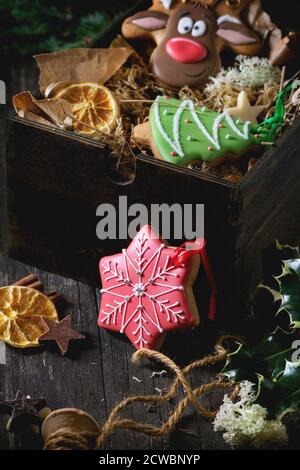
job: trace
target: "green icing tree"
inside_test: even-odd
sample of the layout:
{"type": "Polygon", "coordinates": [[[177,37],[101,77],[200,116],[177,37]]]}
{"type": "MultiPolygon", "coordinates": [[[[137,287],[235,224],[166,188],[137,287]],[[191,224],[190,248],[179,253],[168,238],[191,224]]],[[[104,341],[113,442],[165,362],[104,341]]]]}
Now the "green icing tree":
{"type": "Polygon", "coordinates": [[[209,163],[231,156],[238,157],[252,146],[275,142],[279,132],[283,128],[285,111],[284,106],[284,98],[298,83],[294,82],[285,86],[278,96],[273,117],[268,119],[259,125],[255,125],[248,122],[245,123],[231,117],[226,111],[219,113],[200,107],[196,107],[191,99],[183,101],[171,98],[158,97],[150,110],[150,121],[152,137],[160,156],[167,161],[179,165],[187,165],[196,161],[201,161],[209,163]]]}
{"type": "Polygon", "coordinates": [[[205,108],[195,107],[191,100],[182,101],[174,99],[167,99],[159,97],[152,107],[150,117],[152,132],[156,146],[164,160],[180,165],[187,165],[195,161],[211,162],[229,156],[237,157],[248,150],[250,146],[259,145],[267,138],[266,133],[257,133],[257,126],[250,123],[245,123],[233,118],[226,112],[220,114],[205,108]]]}

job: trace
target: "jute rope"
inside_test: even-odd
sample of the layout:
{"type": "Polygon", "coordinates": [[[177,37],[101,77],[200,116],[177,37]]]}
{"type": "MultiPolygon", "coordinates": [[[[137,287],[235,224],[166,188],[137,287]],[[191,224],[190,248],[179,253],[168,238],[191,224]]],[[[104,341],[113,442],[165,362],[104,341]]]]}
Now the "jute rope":
{"type": "Polygon", "coordinates": [[[51,434],[45,443],[44,450],[81,450],[98,449],[102,448],[104,444],[114,430],[119,429],[125,429],[138,432],[157,437],[163,436],[171,432],[180,420],[186,407],[191,403],[200,415],[207,418],[214,418],[219,410],[214,410],[206,409],[199,401],[199,397],[208,392],[216,390],[228,390],[232,389],[230,396],[232,400],[236,399],[239,391],[239,387],[231,383],[218,380],[202,385],[193,390],[189,382],[186,377],[191,371],[201,367],[208,367],[223,361],[227,359],[228,353],[223,344],[225,340],[237,340],[237,338],[228,335],[221,337],[216,346],[214,354],[195,361],[182,369],[169,358],[160,352],[147,349],[142,349],[135,352],[132,358],[133,363],[138,364],[145,358],[155,360],[163,364],[175,373],[176,377],[169,390],[166,394],[160,395],[131,396],[117,404],[110,414],[107,420],[101,428],[99,435],[93,434],[69,432],[58,432],[51,434]],[[177,389],[181,383],[186,396],[180,400],[166,421],[159,427],[146,423],[140,423],[130,419],[119,419],[119,415],[123,412],[125,408],[137,402],[157,404],[161,404],[168,401],[175,396],[177,389]]]}

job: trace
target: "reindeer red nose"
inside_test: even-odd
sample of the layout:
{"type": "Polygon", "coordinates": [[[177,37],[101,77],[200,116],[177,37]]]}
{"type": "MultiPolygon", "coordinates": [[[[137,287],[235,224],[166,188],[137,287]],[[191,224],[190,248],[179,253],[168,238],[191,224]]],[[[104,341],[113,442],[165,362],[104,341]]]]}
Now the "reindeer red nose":
{"type": "Polygon", "coordinates": [[[166,45],[166,50],[169,56],[173,59],[178,62],[185,63],[194,63],[199,62],[205,59],[208,52],[206,47],[202,44],[191,39],[178,37],[176,37],[169,40],[166,45]]]}

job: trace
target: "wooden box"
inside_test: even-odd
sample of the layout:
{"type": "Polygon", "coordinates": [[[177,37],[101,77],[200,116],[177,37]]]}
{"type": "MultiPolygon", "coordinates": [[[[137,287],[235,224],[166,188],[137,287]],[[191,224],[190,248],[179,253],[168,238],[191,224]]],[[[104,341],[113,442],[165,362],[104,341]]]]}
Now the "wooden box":
{"type": "Polygon", "coordinates": [[[205,203],[205,232],[210,256],[217,279],[220,306],[227,312],[237,311],[244,307],[251,288],[260,277],[260,251],[274,242],[277,238],[284,242],[295,242],[300,240],[300,190],[299,186],[300,166],[300,121],[296,122],[293,127],[282,136],[277,145],[266,153],[255,167],[236,185],[213,176],[174,166],[147,156],[139,155],[136,161],[136,174],[134,180],[126,184],[119,184],[112,180],[107,169],[106,148],[100,143],[67,131],[55,130],[15,117],[10,117],[7,122],[7,165],[9,256],[39,267],[94,284],[99,286],[98,261],[101,256],[116,252],[127,245],[128,241],[120,240],[99,241],[96,236],[96,209],[102,202],[117,205],[119,196],[124,195],[128,197],[128,204],[143,203],[149,208],[154,203],[205,203]]]}

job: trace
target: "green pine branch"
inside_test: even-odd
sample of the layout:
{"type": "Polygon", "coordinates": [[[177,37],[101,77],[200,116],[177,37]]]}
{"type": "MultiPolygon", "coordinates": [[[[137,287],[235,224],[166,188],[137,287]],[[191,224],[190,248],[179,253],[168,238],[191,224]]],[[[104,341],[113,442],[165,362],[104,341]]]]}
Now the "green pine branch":
{"type": "Polygon", "coordinates": [[[2,53],[8,55],[12,54],[31,55],[37,53],[46,52],[73,47],[88,46],[97,40],[114,19],[118,15],[136,2],[132,0],[127,1],[113,0],[109,2],[94,1],[76,2],[62,0],[55,6],[47,2],[39,0],[0,0],[0,37],[2,53]]]}

